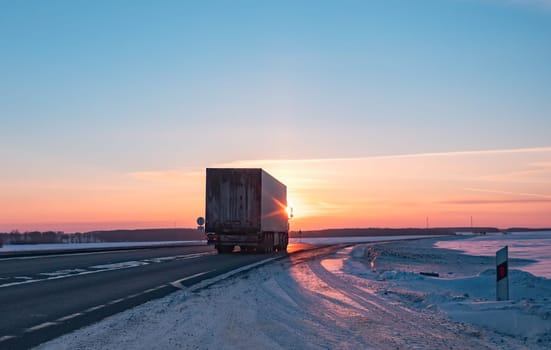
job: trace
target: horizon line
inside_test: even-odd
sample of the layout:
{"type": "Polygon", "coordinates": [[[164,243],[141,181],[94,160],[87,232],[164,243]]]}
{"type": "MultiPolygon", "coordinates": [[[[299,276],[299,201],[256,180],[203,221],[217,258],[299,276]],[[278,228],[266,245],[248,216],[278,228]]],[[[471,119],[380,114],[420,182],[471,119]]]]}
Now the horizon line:
{"type": "MultiPolygon", "coordinates": [[[[344,227],[305,229],[299,231],[305,232],[331,230],[428,230],[451,229],[487,229],[506,230],[517,229],[540,230],[551,230],[551,226],[535,227],[537,226],[520,226],[502,227],[490,225],[476,226],[446,226],[422,227],[405,226],[397,227],[382,226],[378,227],[374,226],[368,227],[344,227]]],[[[20,234],[34,232],[53,232],[66,234],[87,233],[106,231],[127,231],[150,230],[193,230],[200,231],[195,227],[140,227],[136,228],[125,228],[95,229],[84,231],[67,232],[60,230],[47,229],[45,230],[28,230],[20,231],[17,229],[5,232],[0,232],[0,234],[9,234],[14,231],[16,231],[20,234]]],[[[299,230],[289,230],[289,232],[298,232],[299,230]]]]}

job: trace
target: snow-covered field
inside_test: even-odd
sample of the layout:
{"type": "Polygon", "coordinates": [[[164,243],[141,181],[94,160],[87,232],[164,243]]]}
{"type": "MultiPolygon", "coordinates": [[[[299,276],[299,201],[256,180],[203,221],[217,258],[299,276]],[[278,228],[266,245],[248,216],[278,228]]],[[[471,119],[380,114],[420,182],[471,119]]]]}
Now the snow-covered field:
{"type": "Polygon", "coordinates": [[[305,261],[294,256],[228,279],[206,288],[185,290],[110,317],[102,321],[42,345],[40,349],[338,349],[551,349],[551,280],[519,270],[515,266],[529,266],[530,260],[512,260],[510,273],[511,301],[495,302],[495,262],[493,257],[466,255],[459,251],[433,247],[436,241],[462,243],[471,238],[451,237],[376,244],[358,244],[330,255],[305,261]],[[420,272],[435,273],[440,277],[421,276],[420,272]]]}
{"type": "Polygon", "coordinates": [[[436,246],[442,248],[454,249],[466,252],[471,255],[490,256],[494,257],[497,250],[502,248],[507,245],[510,258],[515,258],[535,260],[536,262],[529,264],[518,265],[517,268],[524,270],[538,276],[551,278],[551,231],[541,231],[540,232],[500,234],[490,234],[470,237],[469,239],[448,241],[446,240],[438,242],[436,246]]]}

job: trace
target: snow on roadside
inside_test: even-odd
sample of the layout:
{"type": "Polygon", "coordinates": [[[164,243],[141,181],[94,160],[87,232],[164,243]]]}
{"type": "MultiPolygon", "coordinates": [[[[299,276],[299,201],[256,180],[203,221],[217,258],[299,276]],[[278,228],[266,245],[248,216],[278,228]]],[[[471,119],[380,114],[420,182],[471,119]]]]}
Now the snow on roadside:
{"type": "MultiPolygon", "coordinates": [[[[524,271],[513,269],[509,271],[510,291],[511,301],[496,301],[495,285],[496,281],[495,262],[494,257],[465,255],[456,251],[432,248],[428,240],[413,242],[403,243],[392,243],[375,246],[360,245],[355,247],[351,253],[351,258],[345,265],[344,270],[353,275],[379,281],[376,292],[390,296],[396,300],[406,302],[411,307],[419,309],[430,309],[436,312],[443,312],[453,320],[472,324],[502,334],[514,337],[532,346],[551,347],[551,280],[533,275],[524,271]],[[424,276],[420,272],[438,274],[438,277],[424,276]]],[[[522,260],[518,258],[517,264],[522,264],[522,260]]]]}

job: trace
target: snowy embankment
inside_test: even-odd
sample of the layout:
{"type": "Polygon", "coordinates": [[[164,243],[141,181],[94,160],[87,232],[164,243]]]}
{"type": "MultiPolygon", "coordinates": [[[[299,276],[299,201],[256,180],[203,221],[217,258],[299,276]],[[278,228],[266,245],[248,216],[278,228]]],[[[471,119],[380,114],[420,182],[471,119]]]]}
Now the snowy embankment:
{"type": "MultiPolygon", "coordinates": [[[[342,250],[332,255],[308,260],[291,257],[217,283],[207,288],[181,291],[108,318],[103,321],[41,345],[40,349],[174,349],[238,349],[251,348],[274,349],[366,349],[409,349],[413,348],[450,349],[482,348],[497,349],[547,349],[551,347],[551,281],[514,269],[510,272],[512,301],[495,302],[495,276],[492,257],[469,256],[450,250],[433,248],[434,239],[371,245],[362,244],[342,250]],[[430,272],[440,277],[423,276],[419,272],[430,272]]],[[[512,261],[512,266],[530,262],[512,261]]]]}
{"type": "MultiPolygon", "coordinates": [[[[377,291],[399,301],[410,300],[409,306],[418,309],[429,309],[443,313],[453,320],[471,324],[525,341],[530,344],[551,346],[551,280],[533,275],[520,269],[528,269],[535,261],[523,259],[511,259],[509,275],[510,293],[511,300],[496,302],[496,283],[495,256],[472,256],[445,249],[436,249],[417,243],[405,249],[403,243],[397,243],[385,246],[358,246],[350,254],[355,258],[347,260],[344,270],[348,273],[379,281],[377,291]],[[371,271],[365,271],[364,261],[374,262],[371,271]],[[424,277],[420,272],[434,274],[439,277],[424,277]]],[[[451,246],[455,242],[446,239],[447,244],[437,244],[451,246]]]]}

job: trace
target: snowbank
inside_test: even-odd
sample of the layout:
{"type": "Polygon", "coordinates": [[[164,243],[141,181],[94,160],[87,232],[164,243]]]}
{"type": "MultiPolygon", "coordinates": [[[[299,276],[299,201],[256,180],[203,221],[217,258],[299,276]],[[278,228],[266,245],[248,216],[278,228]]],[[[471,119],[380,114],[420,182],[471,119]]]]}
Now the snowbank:
{"type": "MultiPolygon", "coordinates": [[[[400,301],[406,302],[408,306],[420,309],[424,308],[442,312],[455,321],[468,323],[488,329],[498,333],[515,337],[532,344],[551,344],[551,280],[523,271],[514,269],[509,271],[510,291],[511,300],[497,302],[495,288],[496,275],[494,257],[470,256],[446,249],[432,249],[424,242],[393,243],[377,246],[356,246],[351,253],[351,258],[345,265],[344,270],[354,275],[378,281],[377,292],[400,301]],[[426,276],[420,273],[430,274],[437,277],[426,276]]],[[[515,263],[523,263],[520,259],[515,263]]]]}

